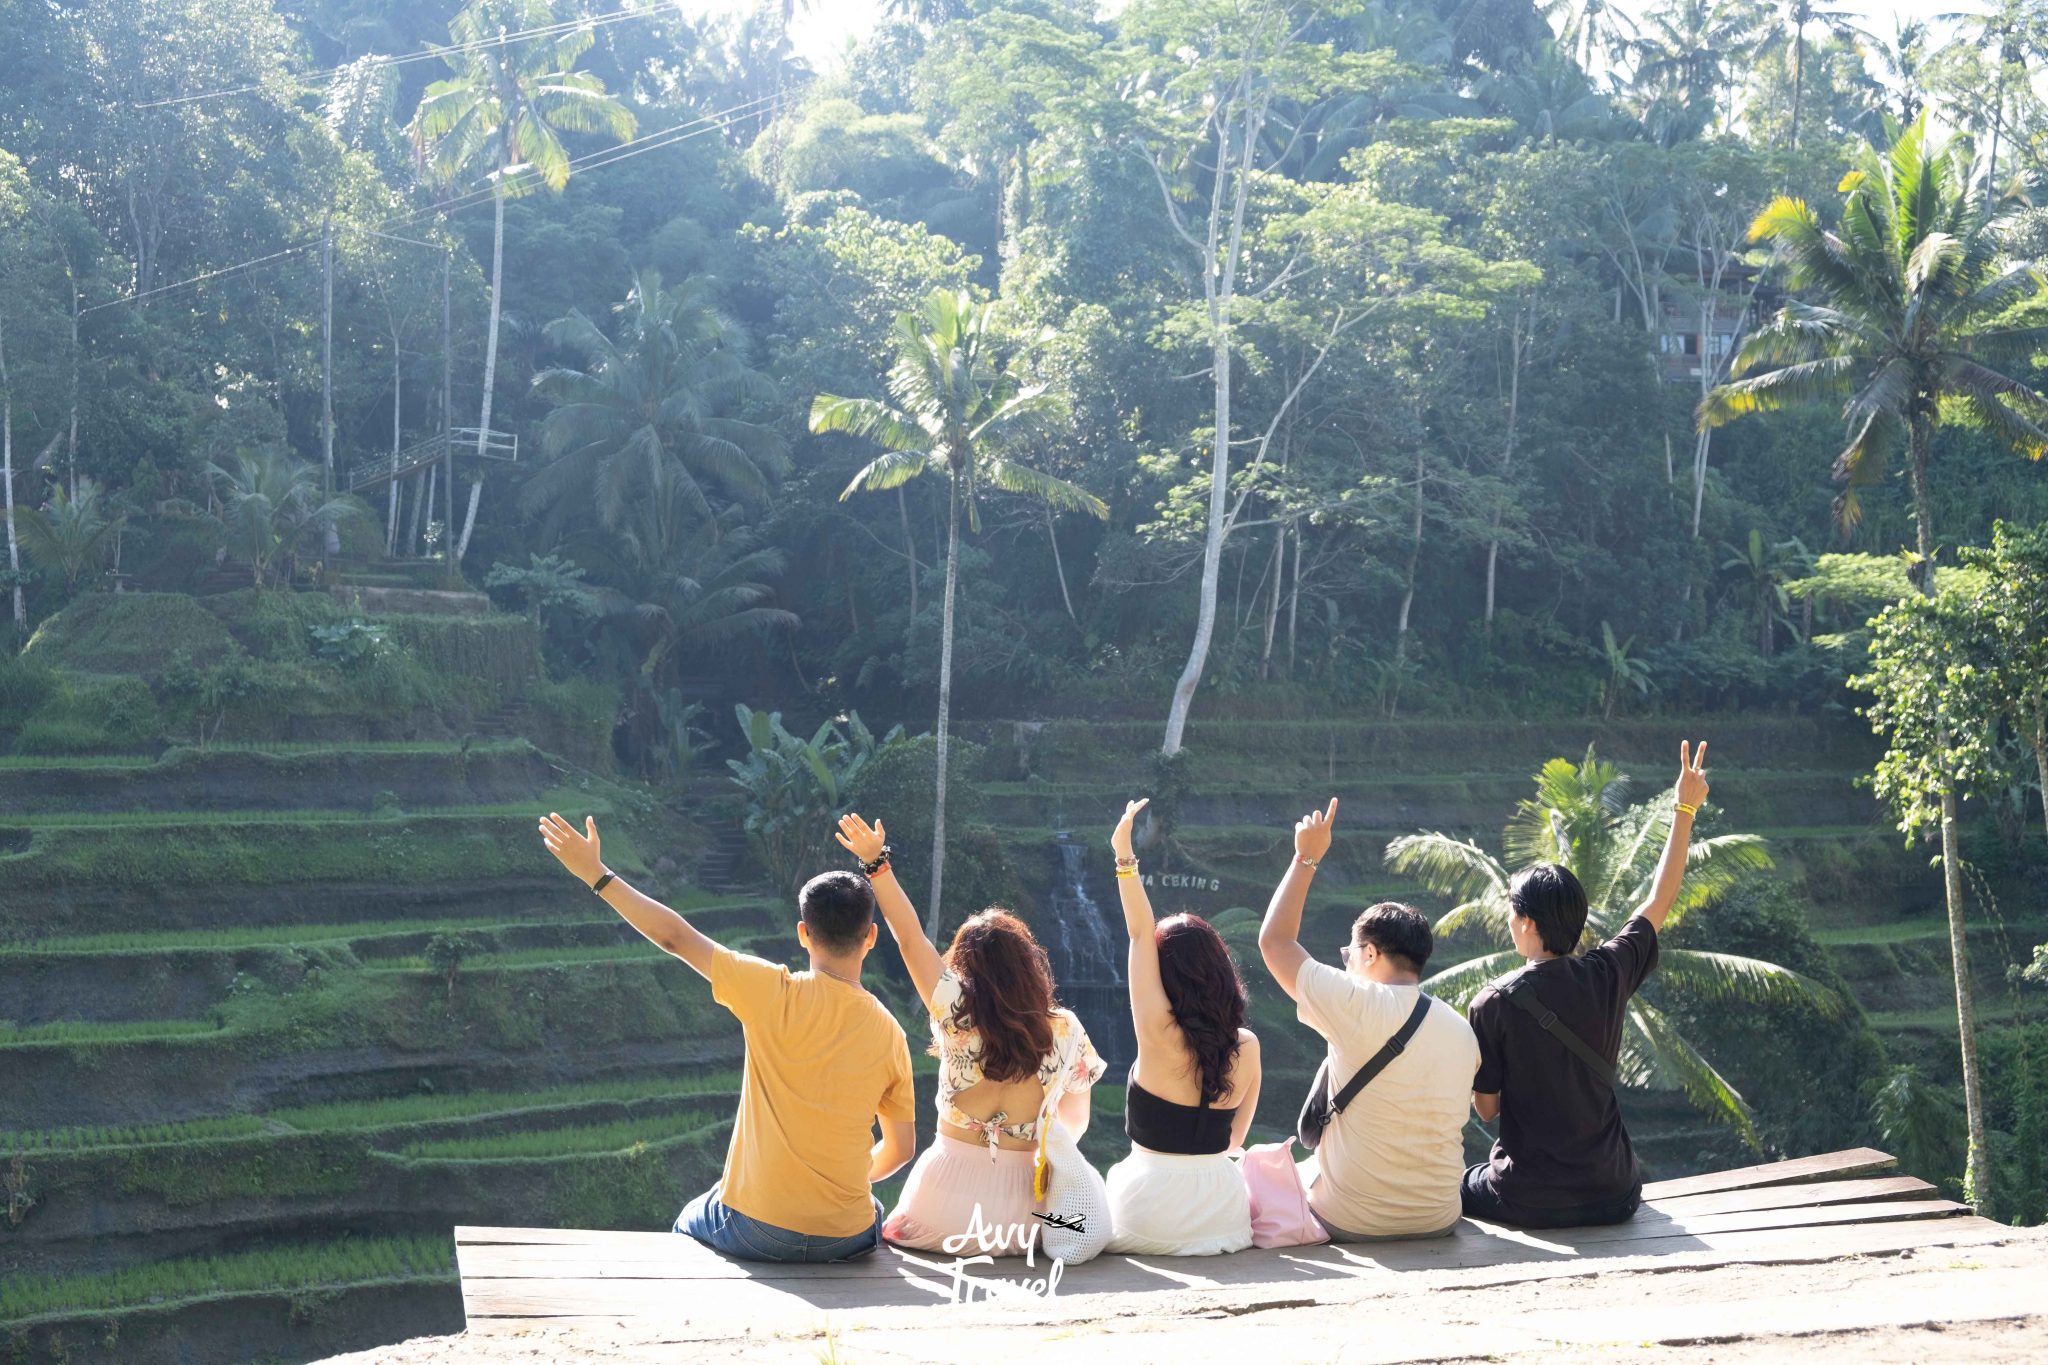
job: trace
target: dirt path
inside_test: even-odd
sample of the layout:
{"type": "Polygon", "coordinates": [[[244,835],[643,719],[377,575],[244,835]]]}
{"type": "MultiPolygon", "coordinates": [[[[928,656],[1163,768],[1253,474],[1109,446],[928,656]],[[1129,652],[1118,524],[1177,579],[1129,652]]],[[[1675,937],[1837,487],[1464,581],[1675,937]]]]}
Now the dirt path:
{"type": "Polygon", "coordinates": [[[1068,1297],[1024,1311],[986,1306],[875,1310],[835,1314],[829,1332],[762,1324],[738,1334],[661,1333],[606,1324],[427,1339],[336,1358],[327,1365],[444,1365],[454,1362],[797,1361],[844,1365],[992,1361],[1015,1365],[1188,1365],[1215,1360],[1260,1365],[1373,1365],[1401,1361],[1741,1362],[1852,1359],[1859,1365],[1945,1365],[1949,1362],[2040,1362],[2048,1359],[2048,1230],[2032,1229],[1998,1245],[1935,1249],[1801,1265],[1627,1269],[1533,1280],[1453,1274],[1404,1274],[1338,1284],[1068,1297]]]}

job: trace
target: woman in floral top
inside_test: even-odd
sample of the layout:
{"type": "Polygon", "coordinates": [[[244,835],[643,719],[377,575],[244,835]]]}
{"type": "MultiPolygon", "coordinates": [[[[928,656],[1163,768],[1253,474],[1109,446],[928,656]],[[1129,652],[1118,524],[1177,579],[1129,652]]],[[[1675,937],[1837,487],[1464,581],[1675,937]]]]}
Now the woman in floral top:
{"type": "Polygon", "coordinates": [[[1054,986],[1046,953],[1023,922],[1000,908],[985,910],[963,923],[943,959],[924,934],[914,908],[886,862],[884,829],[851,814],[841,822],[839,841],[868,865],[876,899],[932,1021],[932,1053],[939,1058],[937,1140],[914,1163],[897,1207],[884,1222],[883,1236],[899,1245],[954,1254],[1022,1254],[1034,1228],[1033,1176],[1040,1109],[1051,1092],[1059,1118],[1078,1140],[1090,1121],[1089,1089],[1106,1069],[1076,1016],[1053,1003],[1054,986]]]}

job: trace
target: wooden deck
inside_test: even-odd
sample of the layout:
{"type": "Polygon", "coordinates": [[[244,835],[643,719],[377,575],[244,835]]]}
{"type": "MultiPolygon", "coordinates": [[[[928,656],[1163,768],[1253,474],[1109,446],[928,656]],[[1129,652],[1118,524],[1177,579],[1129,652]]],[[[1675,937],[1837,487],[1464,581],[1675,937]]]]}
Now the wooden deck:
{"type": "MultiPolygon", "coordinates": [[[[1875,1150],[1860,1149],[1655,1183],[1645,1188],[1645,1208],[1628,1224],[1530,1233],[1466,1220],[1449,1236],[1415,1241],[1251,1251],[1222,1257],[1184,1258],[1107,1256],[1061,1272],[1057,1298],[1189,1290],[1307,1290],[1334,1282],[1442,1271],[1488,1284],[1601,1271],[1753,1263],[1798,1263],[2004,1239],[2014,1230],[1976,1216],[1916,1178],[1889,1174],[1895,1159],[1875,1150]]],[[[863,1261],[826,1265],[778,1265],[730,1261],[677,1234],[461,1227],[454,1229],[468,1330],[472,1335],[549,1326],[655,1327],[698,1334],[766,1326],[789,1331],[843,1310],[917,1310],[954,1302],[1043,1308],[1046,1297],[1015,1286],[1047,1276],[1045,1259],[1029,1269],[1016,1257],[964,1269],[955,1257],[886,1248],[863,1261]]]]}

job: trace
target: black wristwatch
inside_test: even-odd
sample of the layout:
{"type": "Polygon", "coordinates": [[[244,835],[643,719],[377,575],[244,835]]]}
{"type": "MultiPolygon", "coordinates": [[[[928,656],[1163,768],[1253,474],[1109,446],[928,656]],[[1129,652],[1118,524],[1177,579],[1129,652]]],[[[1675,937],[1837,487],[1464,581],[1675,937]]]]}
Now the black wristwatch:
{"type": "Polygon", "coordinates": [[[605,886],[614,879],[615,874],[607,870],[591,885],[592,892],[601,893],[605,886]]]}
{"type": "Polygon", "coordinates": [[[863,875],[871,877],[890,862],[892,847],[885,843],[874,860],[861,863],[861,868],[863,875]]]}

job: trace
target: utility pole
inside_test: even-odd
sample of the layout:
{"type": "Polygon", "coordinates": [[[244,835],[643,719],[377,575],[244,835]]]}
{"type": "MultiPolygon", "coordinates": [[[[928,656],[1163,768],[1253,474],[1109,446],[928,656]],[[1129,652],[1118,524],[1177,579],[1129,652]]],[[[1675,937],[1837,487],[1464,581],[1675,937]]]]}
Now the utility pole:
{"type": "MultiPolygon", "coordinates": [[[[445,490],[444,501],[452,512],[454,481],[452,423],[452,307],[451,302],[452,246],[444,248],[444,264],[442,288],[443,330],[442,433],[445,471],[442,484],[445,490]]],[[[454,562],[449,544],[449,533],[453,519],[451,514],[445,519],[450,523],[444,530],[442,546],[450,578],[454,573],[454,562]]],[[[431,520],[431,485],[430,481],[429,519],[431,520]]]]}
{"type": "MultiPolygon", "coordinates": [[[[323,393],[322,413],[325,498],[331,500],[335,492],[332,389],[333,371],[332,325],[333,321],[333,235],[330,212],[323,224],[323,393]]],[[[339,547],[337,531],[330,520],[323,541],[323,561],[339,547]]]]}

